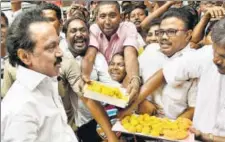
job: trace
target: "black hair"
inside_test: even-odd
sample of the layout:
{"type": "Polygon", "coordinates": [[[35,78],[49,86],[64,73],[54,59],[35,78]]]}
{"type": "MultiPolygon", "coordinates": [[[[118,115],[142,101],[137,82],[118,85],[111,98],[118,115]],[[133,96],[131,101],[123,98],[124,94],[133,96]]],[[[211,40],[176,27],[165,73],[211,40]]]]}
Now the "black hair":
{"type": "Polygon", "coordinates": [[[135,6],[137,5],[133,5],[131,8],[130,14],[133,10],[140,8],[138,9],[142,9],[144,12],[146,16],[148,16],[148,12],[143,6],[139,5],[135,6]]]}
{"type": "Polygon", "coordinates": [[[160,25],[161,21],[161,19],[157,18],[155,19],[154,19],[150,22],[149,27],[150,28],[153,26],[160,25]]]}
{"type": "Polygon", "coordinates": [[[8,20],[8,19],[3,11],[1,11],[1,18],[2,16],[5,20],[7,27],[9,25],[8,20]]]}
{"type": "Polygon", "coordinates": [[[188,20],[189,18],[192,23],[192,27],[194,27],[192,29],[197,25],[199,21],[199,17],[198,12],[197,10],[190,6],[184,6],[180,9],[186,10],[188,13],[189,11],[188,20]]]}
{"type": "Polygon", "coordinates": [[[88,28],[86,29],[89,29],[89,25],[87,23],[85,19],[82,15],[75,15],[73,16],[69,19],[67,20],[63,26],[63,30],[62,28],[63,34],[64,32],[66,36],[67,35],[68,29],[69,24],[73,21],[75,20],[79,20],[84,22],[86,27],[88,28]]]}
{"type": "Polygon", "coordinates": [[[52,3],[44,3],[40,5],[40,9],[43,10],[52,10],[56,12],[56,15],[59,21],[62,19],[62,15],[61,10],[58,6],[52,3]]]}
{"type": "Polygon", "coordinates": [[[163,21],[163,20],[168,18],[175,17],[183,21],[185,25],[185,27],[188,31],[189,30],[194,28],[192,21],[194,20],[191,17],[191,13],[186,10],[185,10],[181,8],[171,8],[161,16],[161,21],[163,21]]]}
{"type": "Polygon", "coordinates": [[[97,6],[96,13],[97,14],[98,14],[100,6],[105,5],[110,5],[108,4],[115,5],[119,12],[120,12],[120,4],[116,1],[100,1],[97,6]]]}
{"type": "Polygon", "coordinates": [[[214,24],[213,29],[212,27],[212,32],[211,36],[212,40],[215,44],[221,45],[225,45],[225,29],[224,31],[225,27],[225,18],[222,19],[214,24]]]}
{"type": "Polygon", "coordinates": [[[118,56],[116,55],[120,56],[124,58],[124,52],[119,52],[115,53],[112,57],[111,60],[116,56],[118,56]]]}
{"type": "Polygon", "coordinates": [[[43,22],[47,22],[49,21],[45,18],[41,16],[41,10],[37,8],[36,9],[32,9],[25,11],[16,17],[16,18],[11,25],[8,30],[6,41],[6,47],[9,54],[9,60],[13,67],[14,66],[19,65],[26,66],[19,58],[17,55],[18,48],[19,49],[23,49],[30,52],[33,52],[36,42],[35,41],[31,39],[31,34],[29,30],[30,25],[34,23],[43,22]]]}

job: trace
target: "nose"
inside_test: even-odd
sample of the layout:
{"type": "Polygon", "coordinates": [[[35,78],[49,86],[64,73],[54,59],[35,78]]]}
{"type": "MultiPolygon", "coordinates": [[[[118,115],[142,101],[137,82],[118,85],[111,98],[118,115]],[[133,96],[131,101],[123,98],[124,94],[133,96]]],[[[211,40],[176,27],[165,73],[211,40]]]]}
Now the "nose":
{"type": "Polygon", "coordinates": [[[61,47],[60,49],[58,45],[55,56],[58,57],[62,57],[63,55],[63,50],[62,52],[61,47]]]}
{"type": "Polygon", "coordinates": [[[81,37],[82,35],[81,31],[78,30],[76,34],[77,37],[81,37]]]}
{"type": "Polygon", "coordinates": [[[110,19],[107,15],[105,22],[105,24],[109,25],[110,23],[110,19]]]}
{"type": "Polygon", "coordinates": [[[168,37],[165,31],[161,37],[161,39],[168,39],[168,37]]]}
{"type": "Polygon", "coordinates": [[[137,15],[135,15],[135,20],[138,20],[139,18],[139,16],[137,15]]]}
{"type": "Polygon", "coordinates": [[[217,56],[215,54],[213,60],[216,65],[222,65],[223,61],[217,56]]]}

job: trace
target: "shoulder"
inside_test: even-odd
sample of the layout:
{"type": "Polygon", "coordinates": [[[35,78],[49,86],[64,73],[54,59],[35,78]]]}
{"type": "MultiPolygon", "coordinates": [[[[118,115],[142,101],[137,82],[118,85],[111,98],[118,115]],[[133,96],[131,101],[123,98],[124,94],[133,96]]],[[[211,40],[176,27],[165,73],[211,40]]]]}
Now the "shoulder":
{"type": "Polygon", "coordinates": [[[93,35],[98,35],[101,31],[98,25],[95,23],[96,24],[92,24],[90,27],[90,33],[95,34],[93,35]]]}

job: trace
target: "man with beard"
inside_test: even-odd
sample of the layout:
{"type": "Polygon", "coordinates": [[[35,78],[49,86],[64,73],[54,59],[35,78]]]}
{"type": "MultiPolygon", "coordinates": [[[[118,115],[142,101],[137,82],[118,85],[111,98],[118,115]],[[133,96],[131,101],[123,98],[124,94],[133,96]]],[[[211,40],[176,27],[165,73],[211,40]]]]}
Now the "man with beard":
{"type": "MultiPolygon", "coordinates": [[[[188,51],[192,50],[189,45],[189,39],[190,41],[193,26],[188,18],[188,13],[182,9],[175,8],[171,8],[170,10],[163,14],[161,23],[160,24],[160,28],[157,32],[159,37],[159,44],[151,44],[144,52],[139,59],[141,74],[144,83],[146,83],[149,77],[150,77],[157,71],[168,63],[177,58],[184,55],[188,51]]],[[[192,119],[194,111],[195,104],[196,90],[196,81],[192,80],[189,80],[184,83],[178,87],[173,87],[169,85],[162,85],[158,90],[151,94],[145,94],[139,93],[140,97],[126,110],[122,113],[129,113],[138,106],[146,109],[141,112],[153,114],[155,113],[160,116],[175,119],[178,117],[184,117],[192,119]],[[148,97],[147,99],[152,101],[155,105],[154,107],[152,103],[145,100],[148,95],[152,95],[152,98],[148,97]],[[144,105],[145,107],[141,106],[144,105]]]]}
{"type": "MultiPolygon", "coordinates": [[[[96,120],[101,126],[103,129],[104,124],[107,117],[103,108],[98,102],[82,97],[74,99],[71,99],[73,105],[76,109],[75,115],[76,125],[79,127],[76,131],[79,138],[81,140],[84,142],[97,141],[101,140],[96,131],[96,120]],[[92,120],[94,116],[95,120],[92,120]],[[103,122],[102,124],[98,122],[103,122]],[[75,101],[72,100],[77,100],[75,101]],[[88,138],[87,136],[88,133],[88,138]]],[[[65,33],[67,41],[69,51],[65,52],[65,56],[70,58],[77,62],[80,65],[83,57],[87,50],[89,42],[89,33],[88,26],[83,18],[78,16],[75,16],[70,19],[64,24],[63,31],[65,33]]],[[[97,53],[95,60],[95,64],[91,73],[91,79],[110,84],[114,83],[109,76],[107,63],[104,57],[101,53],[97,53]]],[[[116,141],[115,137],[113,138],[114,133],[110,130],[111,126],[106,123],[108,129],[104,128],[104,132],[105,132],[109,141],[112,142],[116,141]]],[[[74,94],[69,87],[66,91],[70,96],[76,96],[70,94],[74,94]]],[[[70,84],[64,84],[64,86],[68,86],[70,84]]],[[[76,71],[71,71],[74,72],[76,71]]],[[[85,82],[81,83],[82,84],[85,82]]],[[[68,87],[63,87],[66,88],[68,87]]]]}
{"type": "Polygon", "coordinates": [[[34,141],[57,142],[77,142],[77,138],[75,137],[74,133],[68,124],[66,114],[60,97],[58,91],[58,85],[57,78],[59,71],[62,53],[58,45],[59,43],[59,38],[55,28],[45,19],[41,15],[41,10],[30,10],[18,16],[14,21],[8,31],[6,46],[9,53],[9,61],[14,66],[18,66],[17,73],[17,79],[7,93],[1,104],[2,107],[1,112],[1,142],[24,141],[34,141]]]}

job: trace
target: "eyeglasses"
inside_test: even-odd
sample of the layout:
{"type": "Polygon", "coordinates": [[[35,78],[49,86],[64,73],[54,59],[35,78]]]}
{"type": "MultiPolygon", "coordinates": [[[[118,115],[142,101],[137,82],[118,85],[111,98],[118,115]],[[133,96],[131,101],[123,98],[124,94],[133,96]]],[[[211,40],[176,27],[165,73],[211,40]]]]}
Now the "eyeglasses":
{"type": "Polygon", "coordinates": [[[188,31],[185,29],[171,29],[165,30],[159,29],[161,30],[156,30],[155,33],[157,36],[162,37],[164,34],[165,32],[167,36],[170,37],[176,36],[177,32],[180,31],[188,31]]]}

